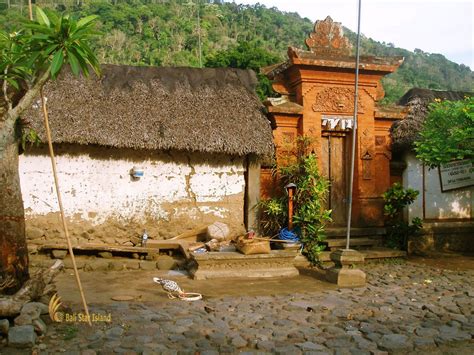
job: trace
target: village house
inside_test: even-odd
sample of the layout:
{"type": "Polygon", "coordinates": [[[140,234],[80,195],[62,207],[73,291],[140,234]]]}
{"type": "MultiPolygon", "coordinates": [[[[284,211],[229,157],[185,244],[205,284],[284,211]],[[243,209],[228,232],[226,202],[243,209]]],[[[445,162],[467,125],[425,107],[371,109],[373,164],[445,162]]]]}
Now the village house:
{"type": "Polygon", "coordinates": [[[440,167],[431,169],[416,158],[413,148],[428,111],[428,106],[437,99],[454,101],[464,99],[465,95],[473,95],[465,92],[441,91],[415,88],[410,90],[400,99],[399,104],[407,107],[408,111],[406,119],[394,123],[391,130],[393,157],[393,166],[400,166],[400,180],[405,188],[409,187],[419,191],[420,195],[407,209],[405,218],[409,221],[416,217],[422,219],[424,224],[424,235],[417,237],[410,243],[410,251],[417,252],[422,252],[430,250],[446,250],[474,252],[473,238],[474,234],[473,211],[474,187],[474,173],[472,169],[472,161],[456,161],[440,167]]]}
{"type": "MultiPolygon", "coordinates": [[[[253,227],[255,220],[253,207],[259,197],[260,161],[273,155],[273,146],[270,125],[263,112],[263,107],[255,93],[256,75],[250,70],[227,69],[165,68],[102,65],[103,75],[99,78],[77,78],[68,72],[48,83],[45,88],[61,189],[71,234],[75,242],[95,242],[122,243],[145,232],[153,239],[167,239],[193,227],[218,221],[227,222],[235,235],[244,232],[246,227],[253,227]]],[[[61,235],[58,209],[47,146],[29,147],[20,158],[21,187],[25,206],[27,235],[31,244],[44,240],[53,241],[61,235]]],[[[44,143],[45,137],[39,102],[29,109],[25,117],[44,143]]]]}
{"type": "MultiPolygon", "coordinates": [[[[349,40],[344,36],[341,24],[328,17],[323,21],[316,21],[313,31],[306,40],[308,51],[292,47],[288,47],[288,58],[285,62],[265,68],[264,72],[273,82],[273,88],[282,97],[267,100],[269,116],[274,128],[273,134],[276,147],[277,163],[281,161],[281,156],[285,154],[285,146],[295,141],[298,136],[307,136],[313,140],[312,150],[317,154],[321,172],[330,180],[330,189],[327,207],[332,210],[332,223],[329,230],[345,226],[347,222],[351,137],[353,125],[355,70],[356,61],[349,40]]],[[[382,194],[391,186],[393,179],[390,168],[391,152],[389,130],[393,122],[404,117],[403,108],[397,107],[387,109],[379,106],[378,102],[385,96],[381,81],[382,77],[395,71],[403,61],[403,57],[386,57],[360,56],[358,96],[358,139],[356,143],[356,156],[353,201],[352,226],[366,229],[368,234],[383,233],[382,227],[384,223],[382,194]]],[[[268,196],[277,193],[270,169],[264,168],[262,172],[262,196],[268,196]]]]}

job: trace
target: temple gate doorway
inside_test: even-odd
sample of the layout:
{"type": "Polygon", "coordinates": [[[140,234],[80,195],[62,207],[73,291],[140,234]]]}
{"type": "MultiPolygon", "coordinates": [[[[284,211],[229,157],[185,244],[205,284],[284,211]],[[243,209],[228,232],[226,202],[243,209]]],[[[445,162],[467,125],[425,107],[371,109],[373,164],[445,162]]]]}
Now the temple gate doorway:
{"type": "Polygon", "coordinates": [[[349,146],[347,143],[348,139],[343,136],[328,135],[323,137],[322,142],[322,160],[323,158],[322,174],[330,181],[329,194],[327,204],[327,208],[332,210],[333,225],[338,226],[342,226],[346,224],[347,218],[347,205],[348,185],[349,177],[347,173],[350,168],[350,155],[348,154],[349,146]]]}

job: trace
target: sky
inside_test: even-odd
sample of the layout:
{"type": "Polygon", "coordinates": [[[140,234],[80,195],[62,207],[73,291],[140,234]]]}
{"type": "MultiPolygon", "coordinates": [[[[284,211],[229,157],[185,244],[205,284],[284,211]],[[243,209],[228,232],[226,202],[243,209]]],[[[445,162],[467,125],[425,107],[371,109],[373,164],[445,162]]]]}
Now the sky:
{"type": "MultiPolygon", "coordinates": [[[[466,65],[474,69],[473,41],[474,31],[474,0],[362,0],[361,13],[361,33],[368,37],[380,42],[392,43],[396,46],[412,51],[417,48],[429,53],[440,53],[453,62],[466,65]]],[[[329,15],[332,19],[357,33],[357,16],[358,0],[261,0],[257,1],[235,0],[236,3],[247,4],[263,4],[268,8],[275,7],[282,11],[291,12],[297,12],[300,16],[309,18],[313,21],[322,20],[329,15]]]]}

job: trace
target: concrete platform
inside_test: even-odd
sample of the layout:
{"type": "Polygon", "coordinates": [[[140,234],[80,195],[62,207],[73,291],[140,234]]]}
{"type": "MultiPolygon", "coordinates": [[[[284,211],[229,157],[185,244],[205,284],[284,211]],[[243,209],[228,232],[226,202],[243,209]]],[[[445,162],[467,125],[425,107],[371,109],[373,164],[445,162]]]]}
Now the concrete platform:
{"type": "Polygon", "coordinates": [[[279,277],[290,277],[297,276],[299,273],[293,262],[297,254],[295,251],[277,250],[272,250],[270,254],[264,254],[246,255],[236,252],[211,252],[199,254],[191,253],[191,262],[190,273],[195,280],[213,279],[220,278],[256,278],[279,277]]]}
{"type": "MultiPolygon", "coordinates": [[[[390,249],[388,248],[378,247],[371,249],[363,250],[359,250],[364,256],[365,260],[371,259],[371,260],[375,259],[398,258],[407,258],[407,252],[405,251],[390,249]]],[[[306,257],[300,254],[299,253],[295,259],[295,265],[298,267],[306,267],[310,266],[310,263],[306,257]]],[[[330,255],[331,251],[324,251],[319,255],[319,259],[321,263],[326,263],[331,262],[330,255]]]]}

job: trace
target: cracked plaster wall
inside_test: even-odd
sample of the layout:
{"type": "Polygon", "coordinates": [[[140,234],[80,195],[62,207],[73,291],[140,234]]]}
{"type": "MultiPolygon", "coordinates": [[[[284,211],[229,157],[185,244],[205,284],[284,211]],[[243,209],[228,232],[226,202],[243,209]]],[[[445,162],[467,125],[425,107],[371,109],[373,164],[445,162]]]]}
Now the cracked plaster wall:
{"type": "MultiPolygon", "coordinates": [[[[122,242],[141,234],[145,228],[152,239],[167,239],[193,227],[218,220],[228,223],[236,234],[242,233],[245,187],[245,158],[221,155],[175,152],[167,153],[93,147],[81,147],[69,145],[61,145],[56,148],[57,166],[64,207],[71,233],[77,242],[88,241],[122,242]],[[144,176],[137,180],[132,179],[129,173],[132,166],[140,166],[144,171],[144,176]]],[[[36,148],[20,156],[20,178],[27,222],[27,235],[30,240],[50,242],[62,236],[61,227],[49,156],[44,148],[36,148]]]]}

